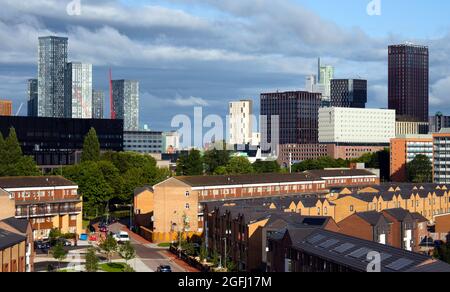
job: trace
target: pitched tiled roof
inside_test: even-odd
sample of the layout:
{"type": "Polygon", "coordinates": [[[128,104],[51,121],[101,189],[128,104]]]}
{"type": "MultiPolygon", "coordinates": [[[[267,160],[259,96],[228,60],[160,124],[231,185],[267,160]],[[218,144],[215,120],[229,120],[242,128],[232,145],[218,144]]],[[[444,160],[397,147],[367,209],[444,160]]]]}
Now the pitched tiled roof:
{"type": "Polygon", "coordinates": [[[15,188],[25,188],[46,187],[55,187],[72,186],[76,186],[77,184],[60,176],[44,176],[40,177],[0,177],[0,188],[6,189],[15,188]]]}
{"type": "Polygon", "coordinates": [[[13,217],[10,218],[8,218],[0,221],[10,226],[18,231],[18,232],[26,234],[29,224],[29,221],[24,219],[17,219],[13,217]]]}
{"type": "MultiPolygon", "coordinates": [[[[381,213],[374,211],[370,211],[366,212],[360,212],[355,214],[365,221],[373,226],[375,226],[380,221],[381,217],[384,217],[381,213]]],[[[386,221],[390,222],[386,217],[386,221]]]]}
{"type": "Polygon", "coordinates": [[[382,210],[385,212],[397,219],[397,220],[402,221],[408,216],[412,214],[408,211],[404,209],[400,208],[394,208],[392,209],[388,209],[382,210]]]}
{"type": "Polygon", "coordinates": [[[367,170],[361,169],[334,169],[330,170],[309,170],[304,172],[307,173],[314,175],[314,176],[323,178],[328,177],[339,177],[360,176],[376,176],[375,174],[367,170]]]}
{"type": "Polygon", "coordinates": [[[3,229],[0,229],[0,250],[4,250],[5,249],[13,246],[26,240],[25,236],[10,232],[3,229]]]}

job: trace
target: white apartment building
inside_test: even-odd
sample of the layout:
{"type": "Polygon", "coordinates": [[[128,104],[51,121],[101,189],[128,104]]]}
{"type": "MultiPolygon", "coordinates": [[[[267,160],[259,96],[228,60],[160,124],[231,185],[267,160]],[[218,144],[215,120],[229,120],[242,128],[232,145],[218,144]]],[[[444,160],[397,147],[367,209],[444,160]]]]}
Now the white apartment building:
{"type": "Polygon", "coordinates": [[[174,131],[175,132],[164,132],[163,135],[163,153],[172,153],[177,151],[180,150],[180,136],[178,132],[174,131]]]}
{"type": "Polygon", "coordinates": [[[253,133],[253,102],[250,100],[243,100],[239,101],[234,101],[229,103],[229,144],[234,145],[240,145],[252,143],[253,133]]]}
{"type": "Polygon", "coordinates": [[[396,114],[395,110],[375,109],[345,108],[329,107],[331,108],[321,108],[319,111],[319,143],[341,143],[364,144],[390,144],[390,139],[395,138],[396,132],[396,114]]]}

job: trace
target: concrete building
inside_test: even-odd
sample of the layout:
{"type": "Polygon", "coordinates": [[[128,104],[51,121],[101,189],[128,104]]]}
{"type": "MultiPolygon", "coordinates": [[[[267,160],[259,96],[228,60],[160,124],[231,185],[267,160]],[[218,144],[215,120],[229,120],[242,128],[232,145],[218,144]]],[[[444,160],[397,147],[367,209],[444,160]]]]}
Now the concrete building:
{"type": "Polygon", "coordinates": [[[144,154],[159,153],[163,153],[163,132],[147,131],[125,131],[124,134],[124,139],[123,143],[124,151],[136,152],[144,154]]]}
{"type": "Polygon", "coordinates": [[[8,100],[0,100],[0,116],[12,116],[12,101],[8,100]]]}
{"type": "Polygon", "coordinates": [[[400,121],[396,121],[396,137],[401,137],[407,135],[427,135],[429,132],[429,123],[425,122],[414,122],[400,121]]]}
{"type": "Polygon", "coordinates": [[[104,119],[104,110],[105,98],[104,91],[98,90],[93,90],[92,93],[92,118],[95,119],[104,119]]]}
{"type": "Polygon", "coordinates": [[[140,104],[139,95],[139,81],[121,80],[112,80],[113,96],[113,108],[116,114],[116,119],[124,119],[124,131],[139,131],[139,108],[140,104]]]}
{"type": "Polygon", "coordinates": [[[340,107],[361,108],[365,108],[367,101],[367,80],[355,79],[332,79],[331,82],[331,107],[340,107]]]}
{"type": "Polygon", "coordinates": [[[47,37],[39,37],[38,64],[38,117],[46,117],[63,118],[65,115],[64,105],[65,95],[65,74],[68,56],[68,38],[60,37],[51,36],[47,37]]]}
{"type": "Polygon", "coordinates": [[[430,133],[438,133],[443,128],[450,128],[450,116],[444,116],[441,112],[437,112],[434,116],[430,116],[429,121],[429,129],[430,133]]]}
{"type": "Polygon", "coordinates": [[[319,111],[319,143],[329,143],[370,144],[389,144],[391,138],[395,138],[395,111],[391,110],[375,109],[341,108],[321,108],[319,111]]]}
{"type": "Polygon", "coordinates": [[[27,94],[28,98],[27,105],[27,115],[30,117],[37,117],[38,115],[38,79],[29,79],[28,82],[28,87],[27,94]]]}
{"type": "Polygon", "coordinates": [[[397,114],[397,119],[403,121],[428,122],[429,118],[429,52],[428,47],[409,44],[389,46],[388,51],[389,58],[388,65],[389,69],[388,76],[388,91],[389,109],[395,110],[397,114]]]}
{"type": "Polygon", "coordinates": [[[391,139],[390,148],[390,176],[392,181],[397,182],[406,182],[408,178],[407,177],[407,164],[413,160],[418,155],[424,155],[428,157],[432,162],[433,158],[433,139],[431,135],[407,135],[402,137],[398,137],[394,139],[391,139]]]}
{"type": "Polygon", "coordinates": [[[230,124],[229,133],[229,144],[234,145],[243,145],[248,144],[252,142],[253,124],[253,101],[249,100],[243,100],[239,101],[234,101],[229,103],[229,126],[230,124]]]}
{"type": "Polygon", "coordinates": [[[70,233],[79,234],[83,233],[82,226],[82,199],[78,192],[78,186],[72,182],[60,177],[5,177],[0,179],[0,188],[9,193],[9,199],[15,203],[15,212],[14,217],[17,219],[30,220],[33,230],[33,235],[34,239],[47,239],[51,229],[55,228],[64,233],[70,233]]]}
{"type": "Polygon", "coordinates": [[[72,62],[67,64],[65,76],[65,118],[90,119],[93,117],[92,78],[92,64],[88,64],[75,62],[72,62]]]}
{"type": "Polygon", "coordinates": [[[180,136],[178,132],[174,131],[172,132],[164,132],[163,135],[163,148],[162,146],[163,153],[175,153],[179,150],[181,149],[180,144],[180,136]]]}
{"type": "Polygon", "coordinates": [[[433,177],[434,183],[441,183],[445,184],[450,183],[450,128],[444,128],[438,133],[432,134],[433,140],[433,177]]]}

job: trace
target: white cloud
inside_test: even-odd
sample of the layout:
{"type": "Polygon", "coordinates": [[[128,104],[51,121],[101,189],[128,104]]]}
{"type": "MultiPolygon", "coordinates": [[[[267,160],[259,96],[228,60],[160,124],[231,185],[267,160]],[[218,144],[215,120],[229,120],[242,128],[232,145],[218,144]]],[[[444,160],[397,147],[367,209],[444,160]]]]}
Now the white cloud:
{"type": "Polygon", "coordinates": [[[180,107],[188,107],[201,106],[205,107],[209,106],[209,102],[206,100],[202,98],[196,97],[191,96],[187,98],[184,98],[180,96],[178,96],[173,100],[173,104],[180,107]]]}

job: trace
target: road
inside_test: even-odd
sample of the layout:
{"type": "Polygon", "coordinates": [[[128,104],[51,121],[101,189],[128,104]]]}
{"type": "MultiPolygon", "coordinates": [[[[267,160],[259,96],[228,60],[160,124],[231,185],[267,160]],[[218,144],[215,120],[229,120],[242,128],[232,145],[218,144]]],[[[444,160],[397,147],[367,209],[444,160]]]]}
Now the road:
{"type": "MultiPolygon", "coordinates": [[[[135,269],[139,272],[140,270],[145,271],[156,271],[159,266],[163,265],[167,265],[172,267],[172,272],[186,272],[186,269],[184,269],[179,265],[170,259],[167,255],[167,250],[155,247],[150,244],[139,242],[131,233],[130,238],[132,246],[135,248],[136,254],[135,269]],[[141,266],[141,270],[139,267],[143,263],[145,267],[141,266]]],[[[123,225],[117,223],[109,226],[109,231],[116,233],[124,229],[123,225]]]]}

